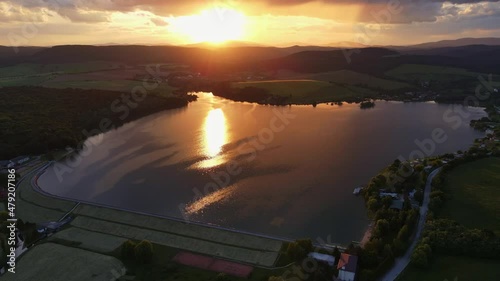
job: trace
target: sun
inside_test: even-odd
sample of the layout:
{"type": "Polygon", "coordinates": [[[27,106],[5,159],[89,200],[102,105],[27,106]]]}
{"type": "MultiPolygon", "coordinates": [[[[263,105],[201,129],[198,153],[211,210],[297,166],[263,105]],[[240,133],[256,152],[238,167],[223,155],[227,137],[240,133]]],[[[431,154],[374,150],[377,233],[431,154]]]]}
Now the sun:
{"type": "Polygon", "coordinates": [[[191,42],[200,42],[221,43],[232,40],[239,40],[243,38],[246,24],[246,18],[244,14],[236,10],[225,8],[213,8],[211,9],[205,10],[195,15],[180,17],[172,22],[172,27],[175,32],[189,40],[191,42]]]}

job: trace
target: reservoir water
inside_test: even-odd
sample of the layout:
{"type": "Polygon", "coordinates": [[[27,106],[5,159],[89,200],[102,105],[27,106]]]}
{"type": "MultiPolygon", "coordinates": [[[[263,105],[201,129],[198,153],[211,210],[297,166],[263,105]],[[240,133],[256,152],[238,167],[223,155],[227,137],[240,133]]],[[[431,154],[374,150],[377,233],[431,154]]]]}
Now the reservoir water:
{"type": "Polygon", "coordinates": [[[366,183],[383,168],[400,156],[407,158],[428,153],[435,155],[466,149],[483,134],[469,127],[469,121],[486,115],[482,109],[431,103],[405,103],[378,101],[374,109],[362,110],[356,104],[281,107],[275,107],[233,102],[200,92],[200,99],[185,108],[162,112],[127,124],[117,129],[88,139],[85,144],[87,148],[71,163],[63,162],[48,169],[37,181],[43,190],[54,195],[152,214],[181,218],[264,234],[295,238],[307,237],[344,244],[361,239],[369,223],[362,199],[352,194],[354,188],[366,183]],[[432,140],[434,130],[443,130],[447,141],[438,143],[432,140]],[[71,171],[61,169],[62,165],[72,166],[71,171]]]}

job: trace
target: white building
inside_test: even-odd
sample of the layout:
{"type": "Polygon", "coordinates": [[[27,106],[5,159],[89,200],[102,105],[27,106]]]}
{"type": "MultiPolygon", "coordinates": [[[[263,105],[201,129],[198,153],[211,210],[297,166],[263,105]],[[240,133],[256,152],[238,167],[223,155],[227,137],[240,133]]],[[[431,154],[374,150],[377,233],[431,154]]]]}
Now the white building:
{"type": "Polygon", "coordinates": [[[319,262],[322,262],[328,264],[328,265],[333,267],[335,262],[335,257],[332,257],[334,256],[319,253],[313,252],[314,253],[309,253],[309,257],[319,262]]]}
{"type": "Polygon", "coordinates": [[[30,157],[28,156],[20,156],[10,160],[10,162],[8,166],[8,168],[10,168],[21,165],[29,161],[30,159],[30,157]]]}
{"type": "Polygon", "coordinates": [[[354,281],[356,277],[356,276],[358,257],[344,253],[342,253],[339,262],[337,266],[338,271],[339,269],[338,279],[342,281],[354,281]]]}

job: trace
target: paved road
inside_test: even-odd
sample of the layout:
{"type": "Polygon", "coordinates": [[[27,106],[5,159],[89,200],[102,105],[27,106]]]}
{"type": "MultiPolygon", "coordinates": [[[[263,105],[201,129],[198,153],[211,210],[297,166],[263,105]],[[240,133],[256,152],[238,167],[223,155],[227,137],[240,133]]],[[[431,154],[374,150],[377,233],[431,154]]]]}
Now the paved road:
{"type": "Polygon", "coordinates": [[[420,209],[420,216],[416,233],[415,237],[411,245],[403,257],[397,258],[393,267],[385,276],[380,279],[382,281],[391,281],[395,280],[408,265],[410,262],[411,255],[421,237],[425,225],[425,221],[428,210],[429,200],[430,202],[431,184],[433,179],[436,175],[442,168],[438,168],[431,173],[428,178],[426,184],[423,203],[420,209]]]}

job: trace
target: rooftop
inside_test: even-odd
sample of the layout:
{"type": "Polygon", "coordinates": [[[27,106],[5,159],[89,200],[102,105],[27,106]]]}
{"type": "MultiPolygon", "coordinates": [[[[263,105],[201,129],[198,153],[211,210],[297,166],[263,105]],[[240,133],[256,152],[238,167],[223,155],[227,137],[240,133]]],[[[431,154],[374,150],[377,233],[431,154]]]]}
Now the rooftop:
{"type": "Polygon", "coordinates": [[[351,255],[344,253],[342,253],[338,264],[337,269],[341,269],[348,272],[352,272],[355,273],[357,268],[357,264],[358,258],[359,257],[351,255]]]}

